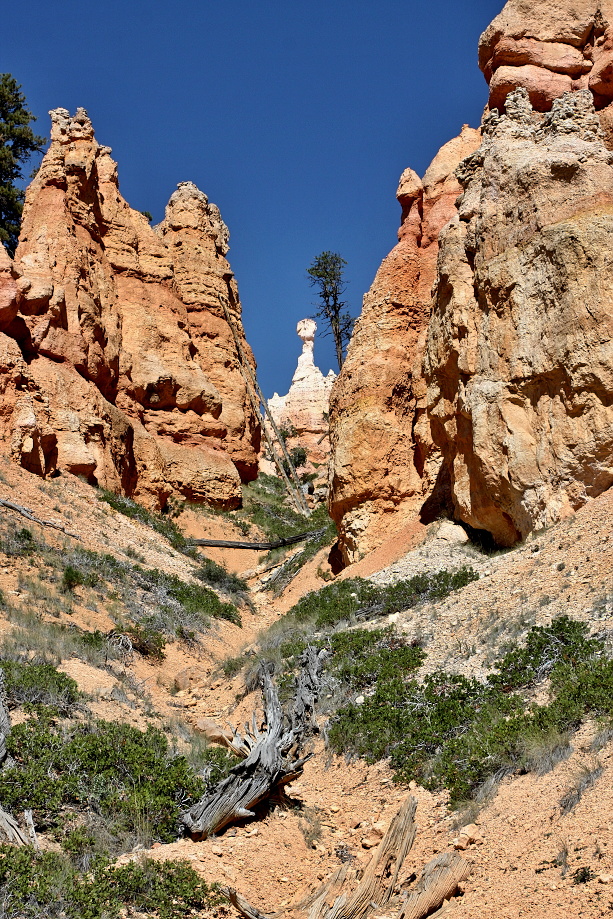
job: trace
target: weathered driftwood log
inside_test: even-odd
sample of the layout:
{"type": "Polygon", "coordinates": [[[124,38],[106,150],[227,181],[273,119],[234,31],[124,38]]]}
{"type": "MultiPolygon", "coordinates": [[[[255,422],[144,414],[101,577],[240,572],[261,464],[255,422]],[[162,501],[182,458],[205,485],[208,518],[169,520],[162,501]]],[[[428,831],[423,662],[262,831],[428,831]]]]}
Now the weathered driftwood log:
{"type": "Polygon", "coordinates": [[[5,836],[9,843],[17,845],[28,845],[30,841],[27,835],[22,831],[17,822],[10,814],[0,807],[0,831],[5,836]]]}
{"type": "MultiPolygon", "coordinates": [[[[13,762],[10,756],[7,756],[6,741],[11,728],[11,724],[6,695],[4,670],[0,667],[0,768],[13,762]]],[[[20,828],[16,820],[0,806],[0,831],[10,843],[21,845],[27,845],[29,840],[20,828]]]]}
{"type": "Polygon", "coordinates": [[[301,656],[301,669],[292,710],[288,719],[284,714],[269,670],[265,666],[261,673],[266,729],[262,732],[257,731],[254,720],[252,737],[241,738],[236,731],[233,744],[236,750],[246,754],[246,758],[231,770],[230,774],[195,805],[182,815],[182,822],[189,834],[203,839],[221,830],[234,821],[254,816],[253,807],[281,790],[300,775],[309,756],[300,755],[303,740],[312,727],[314,710],[324,652],[309,647],[301,656]]]}
{"type": "Polygon", "coordinates": [[[456,893],[460,882],[468,877],[470,869],[468,862],[456,853],[443,853],[428,863],[423,870],[422,875],[416,887],[407,900],[397,919],[419,919],[430,914],[456,893]]]}
{"type": "Polygon", "coordinates": [[[416,829],[414,819],[416,807],[416,800],[410,796],[404,802],[370,861],[363,875],[348,864],[339,867],[324,883],[284,910],[268,915],[262,913],[250,904],[233,888],[221,888],[239,913],[247,919],[281,919],[286,914],[294,919],[363,919],[384,909],[387,915],[394,915],[399,919],[423,919],[455,893],[461,880],[468,876],[469,865],[461,856],[453,853],[440,856],[427,865],[419,882],[401,907],[399,883],[403,865],[414,841],[416,829]]]}
{"type": "Polygon", "coordinates": [[[281,539],[275,542],[254,542],[232,541],[213,540],[204,538],[200,539],[190,539],[187,544],[191,546],[231,548],[251,549],[258,550],[267,550],[289,546],[305,540],[309,540],[321,537],[326,532],[326,528],[281,539]]]}
{"type": "Polygon", "coordinates": [[[24,819],[29,837],[29,841],[36,851],[40,851],[40,847],[33,820],[33,813],[31,809],[26,809],[24,812],[24,819]]]}

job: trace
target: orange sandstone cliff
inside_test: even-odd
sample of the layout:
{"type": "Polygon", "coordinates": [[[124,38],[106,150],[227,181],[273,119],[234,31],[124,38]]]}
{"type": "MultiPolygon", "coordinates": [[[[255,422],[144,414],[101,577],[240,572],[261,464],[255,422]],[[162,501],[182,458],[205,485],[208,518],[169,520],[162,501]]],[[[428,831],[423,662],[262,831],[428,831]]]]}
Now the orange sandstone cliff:
{"type": "Polygon", "coordinates": [[[260,434],[240,372],[236,346],[223,309],[230,313],[248,359],[253,360],[242,330],[238,291],[227,259],[228,233],[217,208],[191,183],[181,183],[170,199],[163,224],[152,230],[143,214],[131,209],[119,193],[116,166],[107,147],[97,144],[88,114],[81,108],[73,118],[65,109],[52,111],[51,145],[27,193],[20,241],[12,267],[3,249],[0,264],[0,434],[15,462],[45,477],[66,470],[160,509],[173,494],[232,508],[241,501],[241,480],[256,477],[260,434]]]}
{"type": "Polygon", "coordinates": [[[570,513],[613,484],[613,301],[608,252],[613,242],[613,158],[613,3],[594,0],[511,0],[480,38],[480,65],[491,88],[481,133],[468,131],[441,151],[422,183],[410,170],[402,176],[399,194],[404,213],[399,244],[384,261],[368,294],[331,401],[332,470],[330,508],[339,530],[340,548],[347,562],[358,560],[406,522],[444,513],[491,534],[500,544],[509,544],[570,513]],[[443,155],[446,173],[437,208],[427,208],[432,195],[431,170],[443,155]]]}
{"type": "Polygon", "coordinates": [[[455,213],[455,201],[462,189],[453,173],[461,160],[480,146],[480,132],[464,126],[461,135],[443,146],[422,180],[410,168],[403,173],[396,195],[403,209],[398,243],[382,264],[364,301],[362,313],[356,324],[341,373],[333,387],[330,406],[332,454],[329,509],[339,531],[341,548],[347,561],[354,561],[378,545],[387,534],[391,519],[396,526],[415,517],[424,499],[424,453],[429,451],[423,440],[418,454],[413,433],[418,403],[424,392],[420,368],[423,340],[430,313],[431,289],[435,279],[439,232],[455,213]]]}

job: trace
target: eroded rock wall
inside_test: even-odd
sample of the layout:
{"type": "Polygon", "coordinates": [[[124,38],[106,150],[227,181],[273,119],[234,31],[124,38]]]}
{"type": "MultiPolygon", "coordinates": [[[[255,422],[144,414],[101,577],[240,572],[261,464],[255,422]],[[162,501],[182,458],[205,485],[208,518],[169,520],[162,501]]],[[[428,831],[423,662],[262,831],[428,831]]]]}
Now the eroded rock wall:
{"type": "Polygon", "coordinates": [[[590,90],[604,130],[606,146],[613,147],[613,0],[510,0],[481,36],[479,47],[479,64],[489,84],[489,107],[503,109],[507,94],[520,87],[527,88],[532,106],[539,112],[549,111],[555,99],[570,91],[590,90]]]}
{"type": "Polygon", "coordinates": [[[490,87],[480,150],[477,131],[444,147],[423,181],[408,169],[397,192],[404,209],[399,244],[383,263],[368,294],[331,402],[333,456],[330,504],[345,561],[357,560],[407,523],[448,513],[507,545],[575,510],[613,483],[612,277],[608,254],[611,248],[613,116],[613,0],[510,0],[479,40],[479,62],[490,87]],[[433,184],[431,171],[438,162],[440,178],[433,184]],[[458,179],[464,189],[456,209],[458,179]]]}
{"type": "Polygon", "coordinates": [[[152,507],[162,507],[171,494],[230,507],[240,502],[240,480],[256,476],[260,433],[239,371],[237,347],[222,306],[226,305],[247,358],[253,360],[242,330],[238,292],[226,257],[228,233],[216,207],[191,183],[182,183],[171,198],[165,220],[156,232],[141,213],[132,210],[119,193],[116,166],[107,147],[98,145],[87,113],[80,108],[74,118],[61,108],[52,112],[51,145],[27,194],[19,246],[12,267],[3,249],[0,265],[0,318],[2,361],[4,367],[0,433],[16,462],[44,476],[63,470],[86,476],[91,481],[135,497],[152,507]]]}
{"type": "Polygon", "coordinates": [[[459,162],[480,145],[480,132],[465,126],[461,135],[442,147],[422,180],[411,169],[404,171],[396,194],[402,207],[402,222],[398,243],[382,264],[364,301],[362,312],[356,324],[343,368],[333,387],[330,408],[332,448],[329,509],[339,531],[341,549],[346,562],[356,560],[381,543],[388,533],[391,520],[396,528],[416,516],[428,487],[424,475],[425,460],[432,449],[422,436],[418,454],[412,430],[418,418],[418,407],[425,394],[420,368],[424,337],[430,313],[431,289],[435,279],[439,231],[455,213],[455,201],[461,190],[454,173],[459,162]]]}
{"type": "Polygon", "coordinates": [[[436,488],[449,489],[454,515],[477,529],[488,530],[500,544],[511,544],[532,530],[555,522],[613,484],[613,265],[609,256],[613,239],[613,155],[607,149],[589,90],[568,93],[553,102],[552,111],[543,116],[533,111],[526,88],[507,96],[505,116],[491,115],[485,120],[483,146],[461,164],[458,174],[464,189],[457,215],[441,233],[435,301],[429,327],[424,361],[430,431],[444,458],[436,488]]]}

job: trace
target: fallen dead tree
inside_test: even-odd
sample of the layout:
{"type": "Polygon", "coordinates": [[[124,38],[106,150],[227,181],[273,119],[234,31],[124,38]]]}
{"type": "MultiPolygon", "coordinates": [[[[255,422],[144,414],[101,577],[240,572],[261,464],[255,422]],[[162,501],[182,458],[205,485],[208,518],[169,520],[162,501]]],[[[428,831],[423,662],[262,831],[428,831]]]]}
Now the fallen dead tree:
{"type": "Polygon", "coordinates": [[[301,756],[303,742],[312,729],[314,720],[314,708],[317,697],[324,652],[309,646],[302,655],[300,661],[301,668],[296,687],[292,710],[286,715],[283,711],[269,669],[264,665],[260,674],[264,704],[265,727],[261,732],[257,729],[254,716],[252,727],[242,736],[235,730],[231,749],[245,757],[214,789],[182,815],[181,820],[188,834],[201,839],[218,832],[235,821],[254,816],[253,808],[263,801],[282,793],[285,786],[300,776],[310,754],[301,756]]]}
{"type": "Polygon", "coordinates": [[[30,521],[42,526],[56,529],[68,536],[75,539],[80,540],[78,535],[67,530],[63,525],[51,520],[46,520],[38,517],[29,509],[10,501],[4,499],[0,499],[0,506],[13,511],[30,521]]]}
{"type": "Polygon", "coordinates": [[[315,539],[321,537],[326,531],[326,527],[318,530],[280,539],[275,542],[253,542],[216,540],[203,538],[199,539],[191,539],[186,542],[188,546],[232,548],[263,550],[269,550],[293,545],[302,541],[315,539]]]}
{"type": "Polygon", "coordinates": [[[294,919],[365,919],[374,914],[401,919],[423,919],[427,916],[443,916],[445,902],[457,892],[459,885],[469,874],[469,863],[457,853],[446,853],[437,857],[424,868],[420,879],[413,889],[404,892],[400,881],[403,865],[413,844],[416,832],[415,821],[416,800],[409,796],[394,818],[363,874],[346,863],[336,870],[323,884],[283,910],[267,915],[250,905],[235,888],[221,888],[239,913],[247,919],[280,919],[285,915],[294,919]]]}

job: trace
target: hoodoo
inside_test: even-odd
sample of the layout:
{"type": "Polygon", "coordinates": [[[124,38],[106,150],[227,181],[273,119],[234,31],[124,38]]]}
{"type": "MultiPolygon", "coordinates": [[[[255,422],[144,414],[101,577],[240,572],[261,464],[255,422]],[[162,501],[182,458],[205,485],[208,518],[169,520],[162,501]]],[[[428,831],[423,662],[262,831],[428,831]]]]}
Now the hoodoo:
{"type": "Polygon", "coordinates": [[[326,377],[314,363],[314,339],[317,328],[315,321],[307,318],[299,321],[296,331],[303,345],[288,393],[284,397],[275,393],[269,401],[269,408],[277,425],[288,430],[287,442],[291,448],[302,447],[305,451],[308,462],[323,466],[327,463],[329,452],[329,424],[328,420],[330,393],[336,376],[331,369],[326,377]]]}
{"type": "Polygon", "coordinates": [[[144,215],[130,208],[119,192],[116,167],[108,148],[98,144],[86,111],[80,108],[72,118],[64,108],[52,112],[51,144],[38,173],[27,192],[21,236],[13,265],[0,265],[0,350],[2,366],[0,433],[12,457],[25,468],[44,476],[65,470],[159,508],[174,494],[231,508],[240,502],[240,480],[256,476],[260,428],[249,404],[236,347],[224,307],[240,337],[245,354],[253,360],[242,330],[238,291],[227,259],[228,233],[217,208],[191,183],[181,183],[171,198],[162,224],[153,230],[144,215]]]}

